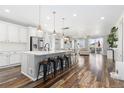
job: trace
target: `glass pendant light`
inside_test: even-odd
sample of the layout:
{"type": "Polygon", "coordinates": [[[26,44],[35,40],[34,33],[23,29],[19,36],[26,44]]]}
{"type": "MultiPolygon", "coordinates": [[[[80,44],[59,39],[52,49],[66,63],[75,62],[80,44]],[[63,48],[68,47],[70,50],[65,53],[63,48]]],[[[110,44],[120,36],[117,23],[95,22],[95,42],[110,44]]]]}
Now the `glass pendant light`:
{"type": "Polygon", "coordinates": [[[62,31],[63,29],[63,39],[65,35],[64,34],[64,22],[65,18],[62,18],[63,26],[62,31]]]}
{"type": "Polygon", "coordinates": [[[41,8],[39,4],[39,23],[37,27],[37,31],[40,32],[42,31],[41,22],[41,17],[40,19],[41,15],[41,8]]]}
{"type": "Polygon", "coordinates": [[[54,27],[53,35],[54,34],[56,34],[55,27],[55,16],[56,12],[54,10],[53,13],[54,21],[53,19],[54,23],[53,21],[54,27]]]}

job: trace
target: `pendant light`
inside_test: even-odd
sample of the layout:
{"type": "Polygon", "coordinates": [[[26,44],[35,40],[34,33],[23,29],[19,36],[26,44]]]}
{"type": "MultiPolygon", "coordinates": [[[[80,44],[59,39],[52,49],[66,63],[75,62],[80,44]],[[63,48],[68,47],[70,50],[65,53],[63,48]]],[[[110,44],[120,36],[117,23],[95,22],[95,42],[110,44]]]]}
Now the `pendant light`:
{"type": "Polygon", "coordinates": [[[63,38],[64,36],[64,24],[65,18],[62,18],[63,25],[62,23],[63,27],[62,29],[63,31],[63,38]]]}
{"type": "Polygon", "coordinates": [[[37,31],[40,32],[42,31],[41,22],[41,17],[40,19],[41,15],[41,8],[39,4],[39,23],[37,27],[37,31]]]}
{"type": "Polygon", "coordinates": [[[54,23],[53,21],[54,27],[53,35],[54,34],[56,34],[55,27],[55,16],[56,12],[54,10],[53,12],[53,17],[54,21],[53,19],[54,23]]]}

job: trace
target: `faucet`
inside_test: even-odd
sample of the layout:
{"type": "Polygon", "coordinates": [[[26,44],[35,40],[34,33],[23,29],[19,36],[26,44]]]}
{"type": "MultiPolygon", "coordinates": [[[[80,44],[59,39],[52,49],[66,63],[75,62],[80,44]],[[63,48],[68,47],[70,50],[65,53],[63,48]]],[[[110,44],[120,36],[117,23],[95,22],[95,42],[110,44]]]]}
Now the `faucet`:
{"type": "Polygon", "coordinates": [[[48,50],[49,51],[50,50],[50,46],[49,43],[47,43],[44,45],[44,49],[45,49],[47,45],[48,45],[47,51],[48,50]]]}

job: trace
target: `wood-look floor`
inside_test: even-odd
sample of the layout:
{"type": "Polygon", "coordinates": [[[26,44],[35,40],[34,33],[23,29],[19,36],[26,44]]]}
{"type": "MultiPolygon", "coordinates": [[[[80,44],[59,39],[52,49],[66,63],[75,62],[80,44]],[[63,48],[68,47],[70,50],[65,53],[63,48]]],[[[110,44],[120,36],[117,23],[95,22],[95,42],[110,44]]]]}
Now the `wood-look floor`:
{"type": "Polygon", "coordinates": [[[44,83],[42,79],[39,80],[34,82],[32,81],[28,78],[22,74],[21,74],[20,70],[20,66],[16,67],[14,67],[3,69],[0,70],[0,87],[7,88],[12,87],[10,88],[16,87],[20,87],[29,88],[33,87],[38,88],[42,87],[61,88],[94,88],[99,88],[106,87],[104,88],[115,87],[124,87],[124,81],[115,80],[111,78],[110,79],[109,72],[114,70],[114,63],[110,62],[112,61],[107,61],[106,57],[103,56],[99,54],[90,54],[90,56],[78,56],[78,63],[74,65],[69,69],[64,71],[64,73],[58,72],[58,75],[54,78],[53,78],[50,76],[49,75],[48,81],[44,83]]]}

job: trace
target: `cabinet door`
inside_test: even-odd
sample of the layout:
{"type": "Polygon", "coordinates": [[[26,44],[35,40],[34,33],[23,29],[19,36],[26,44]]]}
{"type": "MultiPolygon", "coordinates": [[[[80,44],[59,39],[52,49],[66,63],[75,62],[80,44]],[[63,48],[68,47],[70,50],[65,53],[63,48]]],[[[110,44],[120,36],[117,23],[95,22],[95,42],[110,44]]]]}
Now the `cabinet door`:
{"type": "Polygon", "coordinates": [[[4,41],[4,43],[7,39],[7,25],[4,23],[0,22],[0,41],[4,41]]]}
{"type": "Polygon", "coordinates": [[[25,28],[20,28],[19,32],[19,36],[20,42],[26,43],[27,41],[27,35],[28,37],[27,33],[27,29],[25,28]]]}
{"type": "Polygon", "coordinates": [[[30,27],[29,30],[29,36],[36,36],[36,28],[34,28],[30,27]]]}
{"type": "Polygon", "coordinates": [[[12,24],[8,25],[8,38],[9,42],[19,42],[18,30],[18,26],[16,25],[10,25],[12,24]]]}
{"type": "Polygon", "coordinates": [[[11,55],[10,56],[10,64],[14,64],[21,63],[21,56],[18,54],[13,54],[11,55]]]}
{"type": "Polygon", "coordinates": [[[0,54],[0,68],[1,66],[5,66],[9,65],[8,56],[6,55],[0,54]]]}

